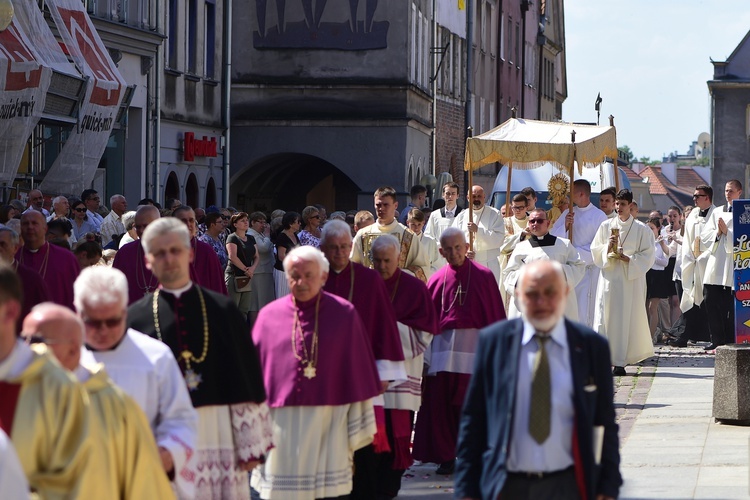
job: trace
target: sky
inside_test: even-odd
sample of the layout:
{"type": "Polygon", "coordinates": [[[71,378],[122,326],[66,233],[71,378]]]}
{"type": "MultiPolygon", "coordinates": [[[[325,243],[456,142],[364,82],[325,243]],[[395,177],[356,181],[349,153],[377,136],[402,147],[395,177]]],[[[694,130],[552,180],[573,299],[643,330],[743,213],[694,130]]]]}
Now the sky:
{"type": "Polygon", "coordinates": [[[568,96],[563,105],[563,120],[575,122],[596,122],[594,105],[598,92],[603,98],[600,125],[608,124],[608,115],[614,115],[619,147],[628,145],[637,158],[648,157],[652,160],[661,160],[663,155],[676,151],[683,155],[701,132],[710,132],[710,97],[706,82],[714,76],[711,60],[725,62],[750,29],[750,0],[564,0],[568,96]]]}

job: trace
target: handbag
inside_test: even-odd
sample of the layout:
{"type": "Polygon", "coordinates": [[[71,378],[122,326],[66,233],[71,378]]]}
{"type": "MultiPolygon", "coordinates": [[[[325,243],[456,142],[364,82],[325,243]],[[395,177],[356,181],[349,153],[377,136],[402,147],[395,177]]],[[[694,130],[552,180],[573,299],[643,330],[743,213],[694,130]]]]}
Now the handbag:
{"type": "Polygon", "coordinates": [[[250,292],[252,289],[251,278],[247,276],[235,276],[234,279],[235,291],[238,293],[250,292]]]}

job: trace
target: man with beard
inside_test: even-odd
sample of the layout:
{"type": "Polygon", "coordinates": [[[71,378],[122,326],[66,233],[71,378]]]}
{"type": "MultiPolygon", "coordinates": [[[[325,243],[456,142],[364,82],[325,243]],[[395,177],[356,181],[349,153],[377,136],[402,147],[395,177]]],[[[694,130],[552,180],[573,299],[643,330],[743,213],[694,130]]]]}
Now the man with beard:
{"type": "Polygon", "coordinates": [[[455,463],[455,455],[460,412],[473,368],[479,329],[505,318],[497,281],[489,269],[467,258],[468,248],[463,232],[454,226],[445,230],[441,237],[441,255],[449,262],[435,273],[428,283],[433,305],[438,313],[439,330],[425,354],[426,375],[423,381],[423,397],[416,424],[413,452],[415,459],[440,464],[437,474],[452,474],[455,463]]]}
{"type": "Polygon", "coordinates": [[[582,498],[609,500],[617,498],[621,483],[618,432],[613,401],[613,381],[609,371],[609,352],[606,340],[589,328],[565,319],[563,313],[569,290],[561,264],[539,260],[522,267],[516,291],[516,301],[520,306],[522,317],[490,326],[480,333],[476,362],[461,420],[455,483],[455,498],[508,498],[526,500],[541,498],[582,498]],[[597,445],[597,429],[603,430],[601,444],[597,445]]]}
{"type": "Polygon", "coordinates": [[[504,241],[505,235],[505,228],[503,219],[499,211],[492,207],[485,205],[486,196],[484,190],[481,186],[475,185],[467,197],[473,208],[472,220],[469,219],[469,210],[464,210],[455,217],[452,226],[461,230],[464,234],[467,242],[470,238],[470,233],[474,233],[473,249],[467,254],[468,258],[479,264],[490,269],[499,283],[501,275],[500,263],[498,259],[500,255],[500,248],[504,241]]]}

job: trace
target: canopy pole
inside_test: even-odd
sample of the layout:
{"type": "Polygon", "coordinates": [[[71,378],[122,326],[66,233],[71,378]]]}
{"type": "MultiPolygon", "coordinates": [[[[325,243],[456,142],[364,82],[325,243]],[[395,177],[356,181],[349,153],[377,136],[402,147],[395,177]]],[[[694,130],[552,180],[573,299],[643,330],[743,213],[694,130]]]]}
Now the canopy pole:
{"type": "Polygon", "coordinates": [[[511,160],[508,164],[507,188],[506,191],[506,200],[505,205],[506,209],[505,216],[508,217],[512,215],[510,206],[511,200],[510,195],[511,197],[511,190],[512,172],[513,164],[511,160]]]}
{"type": "MultiPolygon", "coordinates": [[[[571,160],[569,168],[569,179],[568,194],[570,202],[569,205],[569,213],[572,214],[574,213],[573,197],[572,193],[573,189],[575,172],[575,165],[577,157],[577,152],[575,142],[575,137],[576,133],[574,129],[571,132],[571,141],[573,144],[572,160],[571,160]]],[[[569,239],[572,245],[573,241],[573,221],[571,223],[568,234],[569,239]]]]}
{"type": "MultiPolygon", "coordinates": [[[[613,160],[613,168],[615,183],[615,188],[616,192],[620,192],[620,181],[619,176],[618,159],[616,156],[613,160]]],[[[608,120],[609,118],[609,123],[611,127],[614,127],[614,116],[609,114],[608,120]]]]}
{"type": "MultiPolygon", "coordinates": [[[[469,222],[473,222],[473,205],[472,201],[473,173],[473,166],[470,164],[468,172],[468,200],[469,222]]],[[[469,251],[473,251],[474,233],[469,230],[469,251]]],[[[467,127],[467,137],[469,138],[473,137],[473,127],[467,127]]],[[[468,140],[467,143],[468,146],[468,140]]]]}

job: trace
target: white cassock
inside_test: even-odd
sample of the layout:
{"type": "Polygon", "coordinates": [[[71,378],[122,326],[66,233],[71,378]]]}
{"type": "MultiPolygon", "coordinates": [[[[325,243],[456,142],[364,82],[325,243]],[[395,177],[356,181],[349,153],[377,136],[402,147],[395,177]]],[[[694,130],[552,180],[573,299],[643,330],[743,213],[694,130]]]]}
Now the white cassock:
{"type": "Polygon", "coordinates": [[[601,273],[596,297],[597,306],[593,328],[609,340],[613,366],[621,366],[636,363],[654,355],[653,346],[646,311],[646,274],[655,262],[654,235],[650,228],[631,216],[624,223],[617,217],[606,221],[601,225],[591,245],[591,251],[595,264],[601,268],[601,273]],[[612,228],[618,228],[620,232],[619,240],[622,252],[630,258],[629,262],[608,258],[609,239],[612,228]]]}
{"type": "Polygon", "coordinates": [[[700,235],[702,244],[709,249],[709,255],[706,265],[703,282],[705,284],[716,285],[734,288],[734,273],[733,250],[734,243],[733,228],[733,214],[724,206],[713,210],[702,230],[700,235]],[[727,225],[727,233],[718,237],[718,221],[721,217],[727,225]]]}
{"type": "Polygon", "coordinates": [[[439,253],[437,241],[432,237],[422,232],[419,236],[420,241],[428,259],[430,270],[430,276],[441,267],[447,263],[440,253],[439,253]]]}
{"type": "Polygon", "coordinates": [[[398,321],[397,323],[405,358],[405,367],[407,375],[407,381],[399,384],[391,384],[383,395],[385,408],[418,411],[420,407],[422,399],[421,382],[424,364],[424,353],[432,340],[433,334],[406,325],[398,321]]]}
{"type": "MultiPolygon", "coordinates": [[[[586,270],[584,276],[575,288],[576,297],[578,305],[578,321],[592,328],[594,321],[597,287],[600,273],[600,269],[595,264],[591,254],[590,245],[600,226],[607,218],[603,211],[591,203],[585,207],[574,207],[574,221],[572,231],[572,243],[586,266],[586,270]]],[[[570,210],[565,209],[550,230],[551,235],[571,239],[565,228],[565,220],[570,210]]]]}
{"type": "Polygon", "coordinates": [[[193,407],[183,376],[170,348],[165,344],[133,329],[128,329],[119,345],[108,351],[88,351],[84,357],[103,363],[111,379],[131,397],[136,401],[146,415],[158,446],[166,448],[171,454],[174,462],[175,472],[174,484],[179,498],[192,498],[194,494],[194,464],[189,459],[195,452],[198,418],[197,412],[193,407]]]}
{"type": "Polygon", "coordinates": [[[507,317],[511,319],[521,316],[515,302],[514,293],[520,270],[523,265],[538,260],[551,260],[559,262],[563,266],[566,282],[570,287],[566,303],[565,316],[572,321],[578,321],[578,306],[575,293],[575,287],[584,276],[586,268],[585,264],[574,247],[569,240],[548,234],[541,238],[533,236],[518,243],[511,255],[508,263],[503,272],[503,285],[509,297],[509,305],[507,309],[507,317]]]}
{"type": "Polygon", "coordinates": [[[30,498],[29,485],[12,443],[5,432],[0,427],[0,482],[3,498],[9,500],[26,500],[30,498]]]}
{"type": "MultiPolygon", "coordinates": [[[[490,269],[499,283],[501,274],[500,269],[500,263],[498,259],[500,255],[500,248],[504,241],[505,235],[504,221],[499,211],[485,204],[480,210],[473,210],[473,219],[478,228],[475,234],[473,247],[475,254],[474,261],[490,269]]],[[[452,226],[460,229],[464,232],[467,242],[469,241],[468,223],[469,219],[469,210],[465,209],[454,218],[452,226]]]]}
{"type": "Polygon", "coordinates": [[[682,311],[687,312],[694,306],[699,306],[703,301],[703,281],[710,252],[710,246],[705,246],[700,237],[704,227],[717,207],[711,204],[704,216],[700,214],[700,210],[697,206],[691,211],[686,220],[682,246],[682,278],[683,294],[680,305],[682,311]]]}
{"type": "MultiPolygon", "coordinates": [[[[428,220],[423,230],[423,234],[430,237],[435,241],[438,248],[440,247],[440,238],[445,229],[451,226],[455,218],[454,214],[461,211],[460,207],[456,206],[453,212],[448,212],[449,215],[443,216],[442,212],[446,209],[434,210],[431,212],[428,220]]],[[[433,265],[436,270],[444,266],[447,262],[438,251],[437,260],[433,262],[433,265]]]]}
{"type": "Polygon", "coordinates": [[[503,219],[505,231],[504,241],[500,248],[501,254],[499,258],[500,272],[501,276],[499,282],[501,295],[505,309],[507,312],[512,294],[508,294],[503,283],[504,270],[516,245],[521,241],[521,236],[527,237],[530,235],[524,232],[528,223],[528,214],[525,213],[523,219],[518,219],[514,216],[504,217],[503,219]]]}

